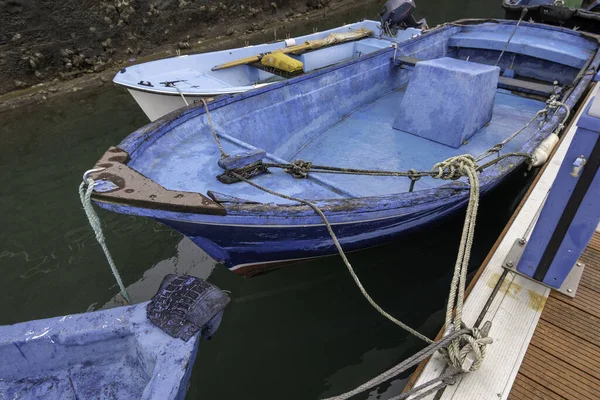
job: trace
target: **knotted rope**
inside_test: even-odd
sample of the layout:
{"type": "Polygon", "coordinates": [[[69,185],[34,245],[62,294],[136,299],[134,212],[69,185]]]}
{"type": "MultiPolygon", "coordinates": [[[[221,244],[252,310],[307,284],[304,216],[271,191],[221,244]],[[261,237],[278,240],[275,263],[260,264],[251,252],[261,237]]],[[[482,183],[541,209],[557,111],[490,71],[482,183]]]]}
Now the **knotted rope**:
{"type": "Polygon", "coordinates": [[[87,172],[84,176],[84,180],[79,187],[79,193],[81,201],[89,222],[95,234],[95,236],[104,253],[122,294],[127,303],[131,304],[131,300],[128,294],[112,257],[106,243],[100,220],[92,205],[91,198],[96,183],[92,178],[87,177],[87,172]]]}

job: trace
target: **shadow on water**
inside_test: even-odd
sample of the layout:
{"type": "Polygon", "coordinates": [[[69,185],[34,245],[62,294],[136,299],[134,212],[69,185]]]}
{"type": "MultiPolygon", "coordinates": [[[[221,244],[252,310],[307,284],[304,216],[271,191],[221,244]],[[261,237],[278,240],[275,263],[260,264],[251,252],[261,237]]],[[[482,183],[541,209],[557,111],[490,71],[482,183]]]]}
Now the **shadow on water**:
{"type": "MultiPolygon", "coordinates": [[[[135,302],[147,300],[155,293],[162,278],[169,273],[188,273],[207,278],[223,289],[231,291],[232,301],[214,341],[202,343],[194,370],[188,398],[273,398],[308,399],[332,395],[351,389],[415,352],[423,345],[380,316],[362,297],[338,256],[298,264],[250,279],[240,278],[223,268],[185,238],[151,220],[100,212],[112,253],[135,302]]],[[[0,304],[0,325],[118,305],[116,284],[80,206],[77,190],[82,174],[105,151],[147,120],[126,92],[111,87],[92,93],[82,93],[0,115],[0,186],[3,190],[0,199],[0,304]]],[[[387,311],[433,338],[440,328],[462,223],[462,213],[434,228],[379,247],[349,255],[366,288],[387,311]]],[[[525,184],[532,178],[519,173],[484,200],[478,220],[472,265],[480,264],[514,209],[525,184]]],[[[501,16],[499,0],[487,1],[418,2],[419,16],[426,15],[431,25],[467,16],[501,16]]],[[[375,15],[381,3],[375,2],[356,12],[328,21],[310,21],[321,29],[375,15]]],[[[407,376],[403,376],[370,394],[368,398],[388,398],[403,389],[407,376]]]]}

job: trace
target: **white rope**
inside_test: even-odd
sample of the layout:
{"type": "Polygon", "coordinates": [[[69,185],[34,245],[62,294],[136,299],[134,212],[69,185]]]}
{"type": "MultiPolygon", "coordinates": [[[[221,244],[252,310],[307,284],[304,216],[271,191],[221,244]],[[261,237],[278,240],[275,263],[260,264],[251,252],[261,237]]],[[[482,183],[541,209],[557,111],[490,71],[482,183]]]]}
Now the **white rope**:
{"type": "Polygon", "coordinates": [[[171,86],[175,87],[178,92],[183,100],[186,106],[189,106],[189,103],[188,102],[179,88],[174,84],[171,86]]]}
{"type": "Polygon", "coordinates": [[[79,187],[79,193],[81,201],[89,222],[95,234],[95,236],[104,253],[120,289],[122,295],[127,303],[131,304],[131,300],[128,294],[115,264],[108,248],[106,244],[100,221],[93,207],[91,200],[91,196],[93,192],[93,189],[96,183],[93,179],[89,178],[83,181],[79,187]]]}
{"type": "MultiPolygon", "coordinates": [[[[478,208],[480,191],[478,175],[478,168],[475,157],[467,154],[450,158],[433,166],[433,178],[449,180],[457,179],[462,176],[468,177],[470,185],[470,193],[462,235],[450,289],[448,304],[446,312],[446,336],[454,336],[463,329],[462,315],[468,267],[474,235],[475,222],[478,208]],[[456,312],[453,319],[454,304],[456,303],[456,312]]],[[[335,246],[350,274],[364,297],[380,314],[406,331],[419,338],[431,345],[435,342],[397,319],[381,308],[371,297],[362,284],[345,254],[339,241],[323,211],[315,204],[307,200],[291,196],[268,189],[252,181],[232,170],[228,170],[230,175],[254,187],[272,195],[304,204],[313,209],[322,220],[326,227],[335,246]]],[[[478,369],[485,356],[487,345],[492,343],[492,339],[487,337],[487,333],[475,328],[468,333],[462,333],[448,344],[446,349],[439,349],[444,355],[449,365],[466,373],[478,369]],[[465,361],[471,353],[474,358],[474,363],[465,367],[465,361]]],[[[218,139],[206,102],[203,101],[205,107],[208,120],[214,136],[223,156],[225,154],[218,139]]]]}
{"type": "Polygon", "coordinates": [[[267,193],[286,199],[298,202],[309,206],[315,211],[323,221],[333,241],[336,248],[349,272],[360,291],[367,301],[383,316],[406,331],[429,344],[433,343],[433,341],[391,315],[381,308],[371,297],[362,284],[345,254],[338,239],[325,215],[317,205],[307,200],[298,198],[273,191],[255,183],[234,172],[230,172],[233,176],[267,193]]]}
{"type": "MultiPolygon", "coordinates": [[[[451,333],[464,327],[462,317],[468,268],[474,236],[476,219],[479,203],[480,188],[477,171],[478,167],[473,156],[468,155],[453,157],[435,165],[433,169],[438,169],[439,173],[436,177],[451,176],[455,169],[463,176],[467,176],[470,184],[470,194],[457,257],[450,289],[445,321],[446,332],[451,333]],[[444,172],[450,170],[450,174],[444,172]]],[[[464,334],[459,338],[452,341],[446,349],[441,351],[449,365],[466,372],[474,371],[479,368],[486,354],[486,346],[492,343],[492,339],[483,334],[480,329],[474,328],[470,334],[464,334]],[[474,359],[472,364],[465,366],[468,354],[473,354],[474,359]]]]}

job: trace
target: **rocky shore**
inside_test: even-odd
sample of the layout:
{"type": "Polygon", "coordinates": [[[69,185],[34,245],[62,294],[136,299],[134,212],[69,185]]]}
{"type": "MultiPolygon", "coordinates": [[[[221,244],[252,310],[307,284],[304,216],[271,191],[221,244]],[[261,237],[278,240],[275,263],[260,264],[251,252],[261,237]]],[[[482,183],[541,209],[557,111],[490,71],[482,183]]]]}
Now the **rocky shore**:
{"type": "Polygon", "coordinates": [[[76,91],[109,82],[116,71],[126,65],[174,55],[178,52],[189,53],[214,50],[272,39],[279,28],[281,38],[288,32],[302,28],[307,23],[338,13],[342,14],[363,7],[372,7],[376,2],[365,0],[354,1],[348,0],[247,0],[243,2],[206,0],[65,0],[59,1],[37,0],[0,0],[0,75],[0,111],[22,105],[45,100],[57,94],[76,91]]]}

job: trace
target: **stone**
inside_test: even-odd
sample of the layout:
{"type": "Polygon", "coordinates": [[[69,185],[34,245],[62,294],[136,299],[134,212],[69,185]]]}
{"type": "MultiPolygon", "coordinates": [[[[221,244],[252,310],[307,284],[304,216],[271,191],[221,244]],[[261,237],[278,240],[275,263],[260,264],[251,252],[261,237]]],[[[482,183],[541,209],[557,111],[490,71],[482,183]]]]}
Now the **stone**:
{"type": "Polygon", "coordinates": [[[398,110],[397,117],[393,125],[394,129],[410,133],[455,148],[460,146],[491,120],[500,69],[497,67],[444,57],[439,59],[418,62],[415,66],[412,76],[398,110]]]}

